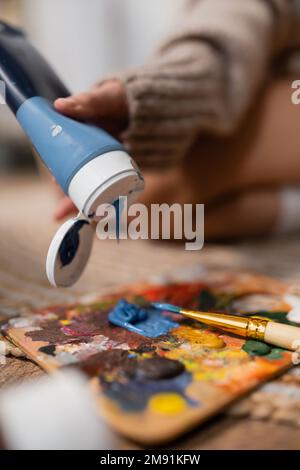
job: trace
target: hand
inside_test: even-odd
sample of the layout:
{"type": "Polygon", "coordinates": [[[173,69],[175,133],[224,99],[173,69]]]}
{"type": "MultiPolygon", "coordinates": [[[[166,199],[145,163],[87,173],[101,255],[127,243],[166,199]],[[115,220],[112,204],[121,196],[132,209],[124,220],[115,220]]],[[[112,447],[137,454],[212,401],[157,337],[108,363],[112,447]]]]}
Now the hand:
{"type": "MultiPolygon", "coordinates": [[[[103,128],[114,136],[119,137],[120,133],[125,130],[128,125],[128,108],[125,89],[121,81],[116,79],[113,79],[94,86],[89,91],[66,98],[57,99],[54,104],[56,110],[65,115],[75,119],[89,122],[103,128]]],[[[54,216],[57,221],[78,211],[75,206],[69,198],[65,196],[60,201],[54,216]]]]}
{"type": "Polygon", "coordinates": [[[55,108],[61,113],[75,119],[89,122],[97,125],[103,128],[116,137],[120,135],[121,132],[125,130],[128,125],[129,115],[125,88],[121,81],[117,79],[112,79],[96,85],[92,87],[89,91],[85,92],[66,98],[59,98],[54,103],[55,108]]]}

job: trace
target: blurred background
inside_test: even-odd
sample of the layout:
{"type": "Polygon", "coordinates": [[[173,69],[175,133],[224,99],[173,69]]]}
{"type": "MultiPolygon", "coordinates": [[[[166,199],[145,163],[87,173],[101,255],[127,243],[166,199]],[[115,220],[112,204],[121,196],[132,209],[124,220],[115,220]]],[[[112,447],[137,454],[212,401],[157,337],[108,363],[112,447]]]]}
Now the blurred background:
{"type": "MultiPolygon", "coordinates": [[[[98,80],[126,68],[137,66],[145,61],[179,15],[183,0],[150,0],[82,0],[0,0],[0,19],[22,27],[34,43],[50,62],[72,92],[82,91],[98,80]]],[[[0,172],[17,172],[34,171],[35,166],[29,145],[17,123],[6,106],[0,105],[0,172]]]]}

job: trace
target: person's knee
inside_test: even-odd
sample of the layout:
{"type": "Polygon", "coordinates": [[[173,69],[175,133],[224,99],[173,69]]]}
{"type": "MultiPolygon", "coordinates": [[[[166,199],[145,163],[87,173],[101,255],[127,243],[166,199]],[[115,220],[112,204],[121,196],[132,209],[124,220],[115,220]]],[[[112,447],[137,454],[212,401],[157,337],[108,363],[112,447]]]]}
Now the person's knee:
{"type": "Polygon", "coordinates": [[[206,209],[205,214],[205,241],[227,239],[233,239],[245,237],[266,235],[271,233],[275,225],[278,214],[278,197],[277,190],[268,190],[267,189],[243,193],[230,197],[224,202],[206,209]]]}

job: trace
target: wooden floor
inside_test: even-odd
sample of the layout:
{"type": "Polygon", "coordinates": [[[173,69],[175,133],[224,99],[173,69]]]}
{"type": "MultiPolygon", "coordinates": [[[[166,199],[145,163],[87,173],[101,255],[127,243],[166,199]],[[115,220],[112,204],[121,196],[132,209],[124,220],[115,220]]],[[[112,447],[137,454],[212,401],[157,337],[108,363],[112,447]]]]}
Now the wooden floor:
{"type": "MultiPolygon", "coordinates": [[[[191,271],[212,268],[248,269],[271,275],[300,284],[300,239],[257,241],[236,246],[207,246],[200,252],[185,252],[182,246],[147,242],[122,241],[119,245],[109,241],[101,242],[96,240],[91,260],[84,276],[74,288],[66,290],[56,290],[50,287],[45,276],[45,259],[48,247],[57,226],[52,220],[52,214],[55,207],[55,199],[50,189],[39,180],[32,177],[16,177],[0,180],[0,314],[10,315],[31,308],[64,302],[70,302],[83,297],[87,300],[126,283],[163,278],[170,272],[174,275],[189,276],[191,271]]],[[[223,415],[173,445],[178,448],[193,449],[300,449],[300,428],[268,422],[245,419],[239,419],[223,415]]],[[[5,387],[44,374],[39,368],[27,360],[9,359],[5,366],[0,366],[0,387],[5,387]]],[[[135,448],[133,444],[128,442],[107,430],[108,448],[135,448]]]]}

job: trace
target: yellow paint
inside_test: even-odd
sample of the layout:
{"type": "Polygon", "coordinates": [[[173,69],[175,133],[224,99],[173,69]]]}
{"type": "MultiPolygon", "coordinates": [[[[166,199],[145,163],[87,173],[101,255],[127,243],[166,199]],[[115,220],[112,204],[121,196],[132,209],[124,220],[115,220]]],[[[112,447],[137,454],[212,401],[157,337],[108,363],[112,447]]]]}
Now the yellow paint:
{"type": "Polygon", "coordinates": [[[225,343],[221,337],[216,334],[209,331],[187,326],[181,326],[171,331],[172,335],[189,342],[189,343],[202,345],[202,347],[213,349],[219,349],[225,347],[225,343]]]}
{"type": "Polygon", "coordinates": [[[177,349],[172,350],[165,353],[164,357],[175,360],[180,360],[184,365],[187,371],[193,374],[194,380],[206,382],[219,382],[227,379],[235,367],[247,365],[249,362],[249,356],[242,349],[204,349],[198,346],[200,345],[194,343],[190,349],[183,348],[184,345],[177,349]]]}
{"type": "Polygon", "coordinates": [[[178,394],[174,393],[160,393],[152,396],[148,404],[149,409],[154,412],[166,415],[174,415],[184,411],[187,406],[186,402],[184,398],[178,394]]]}
{"type": "Polygon", "coordinates": [[[71,321],[69,320],[61,320],[61,325],[66,326],[71,324],[71,321]]]}
{"type": "Polygon", "coordinates": [[[194,379],[197,381],[202,381],[206,382],[206,381],[210,382],[221,381],[225,379],[229,371],[225,368],[212,369],[207,367],[207,368],[203,367],[202,369],[193,374],[194,379]]]}
{"type": "Polygon", "coordinates": [[[214,353],[210,356],[211,358],[222,359],[226,364],[231,363],[239,363],[248,362],[248,358],[246,352],[240,349],[227,349],[223,351],[219,351],[215,353],[214,353]]]}

